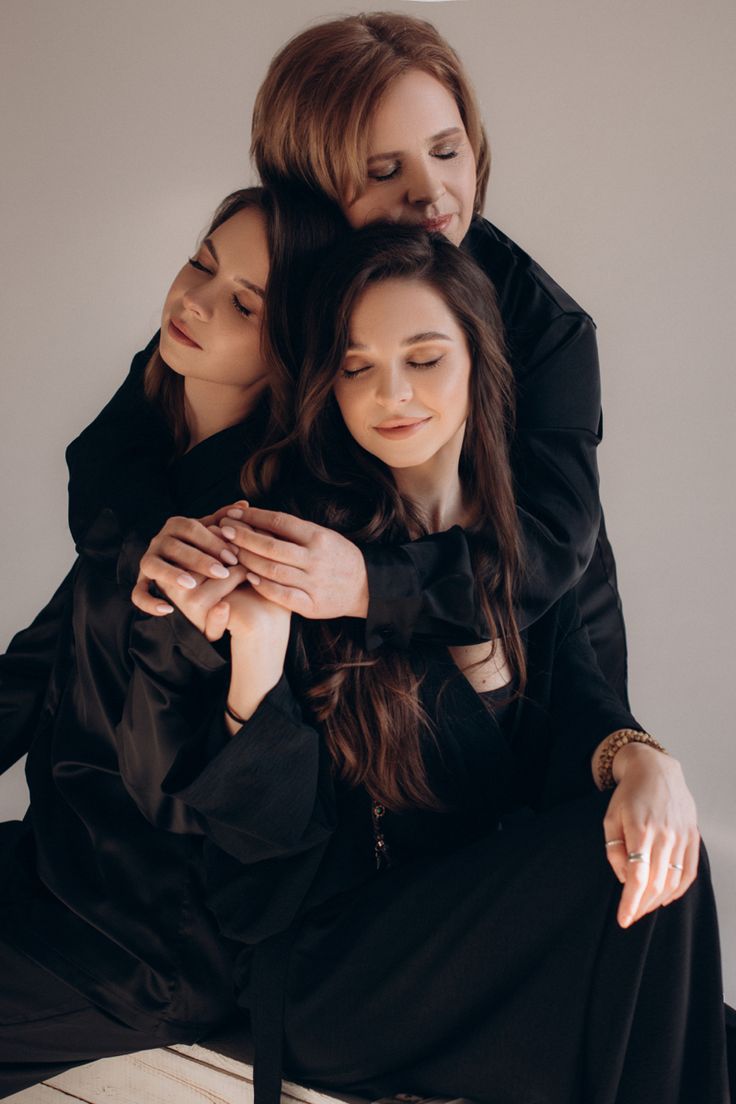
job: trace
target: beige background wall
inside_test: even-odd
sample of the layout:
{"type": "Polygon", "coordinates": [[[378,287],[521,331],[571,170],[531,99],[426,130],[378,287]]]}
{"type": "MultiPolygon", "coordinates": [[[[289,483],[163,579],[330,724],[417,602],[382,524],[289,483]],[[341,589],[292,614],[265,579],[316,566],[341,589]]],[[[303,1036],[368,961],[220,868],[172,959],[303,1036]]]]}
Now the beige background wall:
{"type": "MultiPolygon", "coordinates": [[[[531,252],[598,320],[607,433],[600,454],[603,500],[618,561],[630,641],[632,698],[636,714],[682,759],[691,781],[713,864],[722,922],[728,997],[736,1003],[736,825],[733,812],[736,771],[733,746],[734,520],[732,429],[736,409],[732,347],[735,248],[733,124],[736,15],[730,0],[550,0],[441,0],[435,3],[385,3],[433,19],[461,52],[477,84],[496,158],[487,214],[531,252]]],[[[247,152],[250,105],[271,53],[310,19],[361,10],[359,2],[217,0],[206,6],[198,0],[3,0],[0,33],[2,298],[0,328],[3,349],[0,451],[3,587],[0,629],[4,641],[35,614],[62,576],[74,554],[66,529],[64,446],[101,407],[155,327],[167,285],[221,196],[249,179],[247,152]]],[[[20,816],[25,805],[22,773],[15,770],[0,781],[0,812],[20,816]]]]}

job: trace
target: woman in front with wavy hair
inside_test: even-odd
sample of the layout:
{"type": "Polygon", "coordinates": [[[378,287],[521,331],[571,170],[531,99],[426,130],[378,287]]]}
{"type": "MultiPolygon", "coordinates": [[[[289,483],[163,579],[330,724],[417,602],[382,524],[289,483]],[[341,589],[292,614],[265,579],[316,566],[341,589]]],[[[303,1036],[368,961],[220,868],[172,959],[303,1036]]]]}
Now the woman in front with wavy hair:
{"type": "MultiPolygon", "coordinates": [[[[571,593],[525,629],[516,615],[523,556],[512,492],[513,389],[492,288],[469,259],[443,239],[414,228],[370,227],[333,251],[316,277],[306,308],[307,339],[292,435],[256,453],[244,470],[246,492],[291,512],[305,531],[318,524],[379,550],[455,526],[464,527],[478,599],[492,625],[493,642],[447,646],[415,642],[410,652],[368,652],[356,621],[294,618],[285,606],[268,600],[256,569],[228,595],[229,661],[182,617],[176,632],[192,667],[181,674],[178,700],[163,702],[146,657],[166,622],[144,621],[132,643],[140,707],[157,729],[180,730],[180,749],[163,789],[196,816],[207,835],[209,901],[225,934],[243,944],[236,971],[240,1000],[254,1018],[257,1104],[277,1104],[281,1064],[294,1079],[358,1092],[464,1096],[491,1104],[563,1104],[728,1102],[717,921],[705,853],[696,879],[699,845],[692,800],[678,764],[642,728],[602,677],[571,593]],[[195,670],[213,672],[211,717],[195,742],[185,740],[195,670]],[[629,815],[662,786],[669,792],[667,831],[652,824],[639,836],[629,815]]],[[[253,537],[241,515],[222,522],[237,548],[253,537]]],[[[172,597],[186,616],[187,597],[172,597]]]]}

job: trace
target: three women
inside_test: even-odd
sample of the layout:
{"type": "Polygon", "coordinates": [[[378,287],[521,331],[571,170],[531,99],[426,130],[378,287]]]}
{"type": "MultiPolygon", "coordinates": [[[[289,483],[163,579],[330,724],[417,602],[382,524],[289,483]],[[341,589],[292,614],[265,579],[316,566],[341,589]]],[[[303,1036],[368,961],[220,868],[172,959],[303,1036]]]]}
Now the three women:
{"type": "MultiPolygon", "coordinates": [[[[404,494],[389,457],[380,457],[396,481],[391,495],[391,479],[384,475],[382,486],[393,512],[385,513],[386,530],[395,540],[364,541],[371,608],[368,609],[368,643],[372,646],[424,637],[440,646],[434,656],[442,690],[448,672],[444,643],[455,648],[476,645],[498,624],[502,646],[488,661],[508,698],[522,685],[529,644],[520,645],[519,630],[531,625],[530,634],[554,611],[546,623],[545,647],[560,632],[560,643],[575,635],[573,665],[591,666],[572,609],[565,631],[555,602],[580,575],[595,542],[599,516],[594,451],[599,435],[598,385],[591,320],[504,235],[471,215],[479,210],[487,177],[487,146],[460,64],[432,27],[389,14],[330,23],[297,39],[275,60],[256,109],[254,149],[263,178],[278,189],[285,179],[316,187],[336,202],[354,226],[385,217],[444,233],[458,245],[465,240],[494,280],[508,337],[518,392],[517,431],[510,448],[527,567],[522,577],[515,569],[509,517],[506,517],[506,539],[495,548],[486,538],[479,553],[475,522],[487,529],[488,518],[472,499],[469,514],[454,516],[451,509],[468,496],[458,491],[458,468],[446,501],[420,506],[414,520],[404,500],[414,501],[411,493],[404,494]],[[448,519],[459,523],[444,534],[434,534],[448,519]],[[423,518],[423,527],[404,523],[423,518]],[[479,588],[478,555],[483,565],[479,588]]],[[[178,682],[188,663],[197,665],[204,647],[210,648],[203,633],[192,637],[176,615],[167,614],[166,626],[151,622],[137,626],[132,644],[134,665],[115,748],[125,785],[136,805],[153,824],[173,829],[171,838],[191,841],[187,833],[199,830],[208,836],[210,901],[227,935],[261,943],[268,936],[310,931],[308,927],[293,929],[292,919],[310,905],[310,923],[337,926],[318,954],[331,960],[344,932],[345,912],[334,912],[334,896],[347,890],[342,875],[350,869],[351,887],[363,886],[366,855],[372,862],[390,847],[393,855],[402,853],[384,827],[397,797],[409,801],[408,820],[396,819],[396,833],[409,823],[406,855],[411,865],[417,839],[429,844],[425,887],[444,885],[456,858],[439,862],[448,842],[462,848],[470,832],[492,827],[497,814],[509,811],[489,800],[488,787],[502,786],[516,748],[505,748],[497,730],[489,738],[487,711],[468,722],[466,736],[473,742],[480,757],[474,772],[464,760],[463,738],[453,754],[458,774],[450,770],[442,784],[456,791],[452,798],[463,803],[462,781],[480,784],[459,824],[444,815],[426,837],[411,828],[413,804],[429,801],[431,810],[434,788],[422,777],[422,724],[424,718],[415,697],[404,703],[413,720],[406,732],[414,732],[414,752],[391,790],[392,777],[402,760],[389,740],[379,774],[388,790],[376,786],[374,749],[359,742],[364,726],[351,726],[357,742],[340,744],[341,734],[352,729],[344,709],[332,743],[323,744],[313,726],[302,725],[289,687],[280,684],[289,625],[288,609],[298,588],[285,583],[281,556],[295,558],[295,552],[268,538],[271,555],[263,555],[262,535],[237,525],[212,538],[190,562],[203,565],[206,585],[190,575],[168,593],[171,603],[188,609],[202,601],[216,624],[207,624],[206,618],[198,627],[214,638],[230,627],[232,647],[233,702],[228,699],[229,720],[222,719],[218,688],[229,672],[219,652],[208,656],[197,691],[182,714],[182,701],[193,691],[178,682]],[[156,684],[156,704],[165,712],[151,728],[152,748],[141,745],[140,707],[156,684]],[[355,759],[344,808],[329,797],[334,764],[355,759]],[[220,564],[207,552],[230,558],[229,577],[220,581],[211,573],[220,564]],[[221,770],[222,764],[245,755],[243,774],[221,770]],[[167,633],[168,651],[148,650],[157,633],[167,633]],[[283,742],[289,736],[292,772],[282,771],[283,742]],[[279,785],[297,786],[288,806],[278,800],[279,785]],[[271,694],[266,720],[256,733],[253,721],[271,694]],[[251,572],[252,589],[238,588],[240,572],[251,572]],[[252,626],[271,624],[267,643],[252,626]],[[346,863],[342,847],[357,856],[357,863],[346,863]],[[261,851],[253,855],[252,839],[260,840],[261,851]],[[345,815],[357,836],[344,831],[345,815]],[[253,863],[268,863],[253,877],[253,863]],[[370,829],[368,853],[360,847],[370,829]],[[263,817],[272,817],[264,838],[263,817]],[[486,760],[488,753],[500,757],[498,764],[486,760]],[[160,685],[166,685],[169,698],[161,698],[160,685]],[[254,676],[259,661],[266,670],[254,676]]],[[[624,826],[608,839],[622,871],[626,851],[638,856],[626,869],[630,921],[666,898],[675,899],[693,879],[698,840],[686,788],[678,787],[678,832],[670,833],[666,848],[658,843],[656,860],[645,848],[663,837],[671,803],[661,798],[640,800],[641,792],[653,794],[661,780],[673,772],[657,750],[626,747],[616,755],[618,775],[624,781],[624,764],[649,764],[625,775],[633,780],[616,791],[620,808],[616,824],[624,826]],[[652,836],[633,847],[633,837],[647,818],[655,825],[652,836]]],[[[530,791],[527,776],[522,797],[553,801],[555,793],[573,797],[589,786],[590,745],[584,751],[550,741],[546,730],[530,742],[540,751],[539,762],[525,764],[541,771],[530,791]],[[564,749],[555,775],[555,746],[564,749]]],[[[395,1056],[383,1071],[374,1062],[378,1048],[375,1014],[369,1020],[375,1032],[363,1034],[371,1053],[353,1064],[352,1077],[345,1064],[351,1051],[337,1047],[332,1057],[342,1065],[317,1062],[317,1041],[297,1032],[291,1036],[292,1062],[310,1076],[354,1082],[385,1078],[384,1083],[395,1085],[402,1061],[395,1056]]],[[[452,1053],[448,1031],[454,1036],[459,1024],[434,1013],[433,1019],[440,1066],[418,1070],[412,1049],[398,1032],[406,1074],[430,1091],[442,1091],[441,1063],[452,1053]]],[[[717,944],[713,942],[712,906],[706,883],[696,901],[689,899],[700,929],[707,935],[709,984],[703,991],[704,1022],[716,1023],[713,983],[717,973],[717,944]]],[[[169,340],[172,354],[206,352],[195,316],[201,309],[190,298],[183,311],[173,311],[163,341],[169,340]]],[[[255,982],[247,977],[251,962],[241,957],[241,987],[246,994],[261,994],[254,1002],[257,1032],[261,1035],[269,1001],[280,989],[268,980],[268,954],[258,956],[255,982]]],[[[592,699],[578,693],[570,696],[573,707],[597,709],[605,701],[606,723],[636,731],[636,722],[594,676],[592,699]]],[[[317,718],[329,731],[329,709],[335,703],[339,707],[342,678],[330,665],[328,638],[305,653],[334,683],[320,690],[326,704],[317,718]]],[[[596,916],[605,931],[610,932],[610,872],[598,842],[598,861],[590,888],[600,890],[596,916]]],[[[273,436],[293,423],[288,387],[275,388],[272,398],[273,436]]],[[[592,855],[591,831],[579,832],[573,814],[560,838],[552,821],[549,838],[574,850],[576,839],[592,855]]],[[[551,1100],[580,1078],[579,1046],[571,1046],[568,1062],[560,1062],[560,1086],[549,1089],[551,1100]]],[[[718,1029],[698,1074],[710,1077],[715,1093],[721,1071],[718,1029]]],[[[426,418],[383,425],[385,440],[398,446],[402,431],[420,438],[426,418]]],[[[551,956],[568,965],[552,980],[549,992],[558,992],[568,969],[581,970],[586,994],[592,981],[592,961],[584,968],[575,960],[551,956]]],[[[186,431],[197,438],[218,422],[209,401],[186,431]]],[[[391,876],[396,891],[404,886],[403,909],[419,894],[415,866],[406,881],[391,876]]],[[[355,541],[342,536],[340,548],[376,534],[368,515],[365,524],[346,528],[355,541]]],[[[620,635],[613,649],[616,661],[607,667],[612,680],[622,687],[624,664],[620,635]]],[[[511,867],[500,858],[497,837],[481,836],[483,848],[490,847],[501,871],[499,892],[511,867]]],[[[491,473],[501,473],[498,455],[487,456],[488,469],[475,468],[473,477],[480,488],[491,473]]],[[[435,997],[443,1003],[439,974],[407,973],[410,983],[431,981],[435,997]]],[[[524,1010],[537,1010],[546,1004],[541,992],[518,992],[524,1010]]],[[[324,1017],[341,1012],[342,1005],[321,989],[320,1008],[324,1017]]],[[[360,501],[360,482],[351,482],[343,507],[348,516],[360,501]]],[[[472,1077],[487,1078],[487,1069],[481,1067],[459,1088],[454,1080],[450,1092],[464,1091],[464,1084],[477,1084],[478,1095],[491,1100],[472,1077]]],[[[406,913],[378,910],[379,926],[385,917],[394,932],[406,913]]],[[[496,900],[514,928],[519,916],[500,891],[496,900]]],[[[696,1036],[690,1036],[683,1060],[695,1072],[696,1036]]],[[[388,700],[375,733],[389,729],[393,699],[388,700]]],[[[593,632],[605,663],[605,645],[617,632],[593,632]]],[[[315,556],[305,556],[300,567],[308,586],[315,556]]],[[[218,250],[197,259],[206,271],[217,263],[218,250]]],[[[381,655],[380,663],[406,671],[406,661],[381,655]]],[[[478,882],[477,849],[466,867],[471,880],[478,882]]],[[[659,945],[669,947],[683,927],[673,920],[671,932],[659,945]]],[[[526,1054],[534,1033],[520,1032],[520,1055],[526,1054]]],[[[280,946],[270,964],[281,970],[288,959],[280,946]]],[[[663,981],[657,970],[651,988],[644,986],[645,1002],[663,981]]],[[[351,652],[358,671],[375,665],[351,652]]],[[[298,361],[298,344],[284,350],[284,359],[298,361]]],[[[478,914],[487,923],[492,902],[484,900],[478,914]]],[[[475,953],[459,941],[466,964],[476,960],[475,953]]],[[[630,1069],[637,1070],[636,1052],[624,1049],[630,1069]]],[[[350,977],[350,970],[334,972],[336,986],[350,977]]],[[[614,978],[617,950],[603,973],[614,978]]],[[[101,422],[103,428],[121,407],[114,404],[101,422]]],[[[322,1023],[318,1038],[329,1043],[330,1030],[322,1023]]],[[[348,600],[336,613],[354,614],[354,606],[348,600]]],[[[595,1058],[598,1035],[583,1052],[595,1058]]],[[[266,1051],[279,1040],[266,1029],[266,1051]]],[[[316,519],[341,529],[334,515],[316,519]]],[[[466,720],[469,698],[454,716],[466,720]]],[[[97,482],[92,498],[110,493],[97,482]]],[[[646,962],[646,951],[637,942],[639,964],[646,962]]],[[[508,1062],[509,1078],[524,1062],[508,1062]]],[[[594,989],[605,1004],[607,985],[594,989]]],[[[442,774],[441,740],[435,768],[442,774]]],[[[620,627],[617,605],[607,607],[620,627]]],[[[600,820],[604,808],[598,798],[594,809],[600,820]]],[[[600,1084],[612,1085],[622,1070],[611,1072],[612,1078],[600,1084]]],[[[515,854],[528,854],[529,837],[515,854]]],[[[535,982],[549,980],[545,971],[534,975],[535,982]]],[[[573,917],[585,903],[574,901],[573,917]]],[[[508,1006],[501,1003],[500,1018],[507,1016],[508,1006]]],[[[608,587],[598,588],[599,595],[613,593],[608,587]]],[[[110,533],[102,533],[101,543],[110,542],[110,533]]],[[[449,927],[441,933],[445,950],[449,927]]],[[[167,602],[157,599],[163,616],[167,602]]],[[[413,693],[419,676],[409,679],[413,693]]],[[[377,893],[375,878],[366,882],[377,893]]],[[[402,685],[398,674],[391,685],[402,685]]],[[[129,402],[130,389],[120,399],[129,402]]]]}

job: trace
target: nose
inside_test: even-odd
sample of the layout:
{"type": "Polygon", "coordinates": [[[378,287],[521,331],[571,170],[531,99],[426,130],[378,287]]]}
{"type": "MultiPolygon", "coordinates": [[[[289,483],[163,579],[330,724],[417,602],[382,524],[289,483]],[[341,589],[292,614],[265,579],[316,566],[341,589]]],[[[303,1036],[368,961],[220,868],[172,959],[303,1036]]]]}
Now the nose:
{"type": "Polygon", "coordinates": [[[413,388],[408,375],[399,365],[384,369],[377,374],[375,396],[376,403],[389,410],[395,406],[408,402],[412,398],[413,388]]]}
{"type": "Polygon", "coordinates": [[[441,162],[433,162],[427,157],[422,157],[413,164],[407,176],[407,201],[416,206],[427,206],[437,202],[445,192],[445,188],[441,178],[441,162]]]}
{"type": "Polygon", "coordinates": [[[182,305],[201,320],[208,321],[212,315],[212,307],[208,293],[208,288],[206,282],[201,282],[191,286],[182,294],[182,305]]]}

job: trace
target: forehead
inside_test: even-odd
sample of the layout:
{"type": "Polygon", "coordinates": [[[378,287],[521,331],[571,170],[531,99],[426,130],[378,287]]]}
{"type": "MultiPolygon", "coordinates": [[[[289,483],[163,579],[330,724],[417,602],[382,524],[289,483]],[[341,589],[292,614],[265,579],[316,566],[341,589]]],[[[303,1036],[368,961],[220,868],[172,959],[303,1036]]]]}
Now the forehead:
{"type": "Polygon", "coordinates": [[[421,70],[412,69],[392,82],[378,103],[370,119],[368,131],[369,154],[398,151],[418,139],[423,140],[451,127],[465,128],[454,96],[437,78],[421,70]]]}
{"type": "Polygon", "coordinates": [[[438,331],[459,342],[464,342],[464,333],[452,312],[440,294],[429,284],[414,279],[389,279],[368,287],[356,302],[350,321],[350,343],[373,348],[398,345],[417,334],[438,331]]]}
{"type": "Polygon", "coordinates": [[[239,211],[214,231],[210,237],[217,251],[220,268],[230,270],[232,275],[240,275],[261,287],[265,286],[269,270],[269,257],[265,218],[259,209],[250,207],[239,211]]]}

